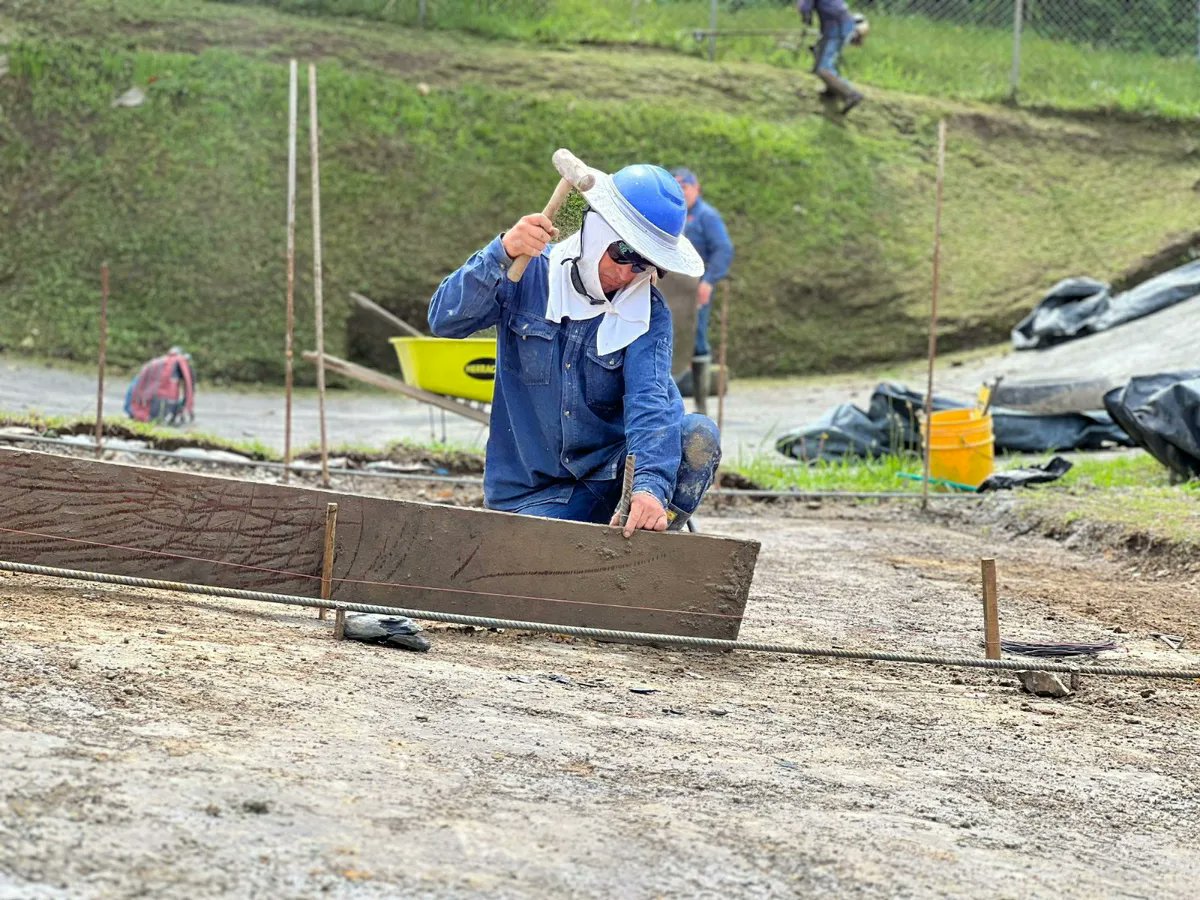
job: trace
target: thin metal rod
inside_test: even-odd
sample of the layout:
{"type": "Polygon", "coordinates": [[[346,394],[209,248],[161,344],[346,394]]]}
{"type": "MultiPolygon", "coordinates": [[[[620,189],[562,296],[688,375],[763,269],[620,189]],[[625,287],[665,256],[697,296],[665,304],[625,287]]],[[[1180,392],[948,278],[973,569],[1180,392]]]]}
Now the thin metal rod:
{"type": "Polygon", "coordinates": [[[945,119],[938,122],[938,134],[934,239],[933,248],[931,306],[928,348],[928,373],[924,409],[924,476],[922,486],[922,510],[927,509],[931,471],[932,404],[935,360],[936,356],[938,304],[940,281],[940,255],[946,132],[945,119]]]}
{"type": "Polygon", "coordinates": [[[768,36],[795,37],[802,40],[808,32],[807,28],[799,29],[696,29],[692,31],[694,39],[698,41],[715,36],[768,36]]]}
{"type": "Polygon", "coordinates": [[[351,603],[291,595],[115,575],[4,561],[0,561],[0,570],[43,576],[219,597],[224,597],[302,607],[323,606],[342,611],[396,616],[489,628],[507,628],[534,632],[564,634],[612,642],[643,643],[717,650],[735,650],[856,660],[941,665],[994,670],[1059,672],[1071,674],[1200,680],[1200,669],[1157,669],[1105,666],[1079,666],[1062,663],[1046,663],[1039,660],[999,660],[895,652],[813,647],[624,631],[456,614],[410,608],[351,603]]]}
{"type": "Polygon", "coordinates": [[[329,450],[328,445],[325,401],[326,397],[323,304],[320,211],[319,146],[318,131],[317,84],[316,66],[309,63],[310,148],[312,175],[312,208],[315,330],[321,466],[322,487],[330,487],[328,463],[329,450]]]}
{"type": "Polygon", "coordinates": [[[103,452],[103,439],[104,395],[108,322],[107,316],[109,293],[109,268],[107,262],[101,264],[101,300],[99,324],[98,380],[95,431],[95,457],[100,458],[103,452]]]}
{"type": "Polygon", "coordinates": [[[715,61],[717,39],[718,13],[719,0],[711,0],[710,9],[710,26],[708,36],[709,40],[708,53],[708,58],[710,62],[715,61]]]}
{"type": "Polygon", "coordinates": [[[617,524],[622,527],[626,525],[630,511],[636,466],[636,454],[628,454],[625,461],[622,491],[617,512],[617,524]]]}
{"type": "MultiPolygon", "coordinates": [[[[920,500],[922,495],[918,492],[907,491],[879,492],[823,490],[770,490],[721,488],[721,495],[754,499],[791,499],[798,500],[821,499],[905,499],[920,500]]],[[[331,475],[432,483],[445,483],[481,487],[482,479],[477,476],[449,476],[339,468],[330,468],[331,475]]],[[[222,460],[198,458],[150,448],[122,448],[120,452],[135,455],[147,455],[192,464],[199,464],[217,467],[236,467],[278,470],[283,468],[283,463],[254,460],[222,460]]],[[[0,446],[9,443],[49,444],[79,450],[82,445],[60,439],[19,435],[0,435],[0,446]]],[[[979,494],[968,492],[939,494],[936,499],[979,499],[979,494]]]]}
{"type": "Polygon", "coordinates": [[[1020,79],[1021,53],[1021,42],[1024,18],[1023,13],[1024,4],[1022,0],[1015,0],[1014,9],[1013,32],[1013,44],[1012,65],[1010,77],[1010,96],[1014,101],[1017,97],[1020,79]]]}
{"type": "Polygon", "coordinates": [[[285,341],[285,414],[283,483],[288,484],[291,458],[294,370],[294,346],[295,312],[294,305],[297,161],[298,62],[292,58],[289,64],[287,200],[286,223],[286,318],[285,341]]]}

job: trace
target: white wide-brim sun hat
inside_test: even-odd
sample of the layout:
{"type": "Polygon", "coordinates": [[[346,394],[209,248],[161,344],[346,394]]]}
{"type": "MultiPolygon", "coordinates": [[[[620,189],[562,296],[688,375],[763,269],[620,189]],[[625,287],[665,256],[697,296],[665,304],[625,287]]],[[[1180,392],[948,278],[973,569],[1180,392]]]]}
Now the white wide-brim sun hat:
{"type": "Polygon", "coordinates": [[[646,218],[620,193],[609,174],[588,167],[587,171],[595,178],[594,186],[583,194],[591,208],[600,215],[621,238],[643,257],[666,271],[697,277],[704,273],[705,265],[696,249],[682,233],[676,236],[660,229],[646,218]]]}

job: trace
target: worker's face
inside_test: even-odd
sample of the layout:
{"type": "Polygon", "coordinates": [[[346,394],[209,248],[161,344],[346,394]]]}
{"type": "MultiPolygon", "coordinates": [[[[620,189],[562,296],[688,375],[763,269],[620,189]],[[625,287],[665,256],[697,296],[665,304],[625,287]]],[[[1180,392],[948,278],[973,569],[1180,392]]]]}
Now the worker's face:
{"type": "Polygon", "coordinates": [[[615,292],[623,288],[633,281],[639,274],[634,272],[632,264],[621,264],[614,261],[609,253],[605,252],[601,255],[598,266],[598,273],[601,286],[605,293],[615,292]]]}
{"type": "Polygon", "coordinates": [[[700,188],[698,184],[685,182],[681,179],[677,179],[684,194],[686,204],[689,209],[693,207],[700,194],[700,188]]]}

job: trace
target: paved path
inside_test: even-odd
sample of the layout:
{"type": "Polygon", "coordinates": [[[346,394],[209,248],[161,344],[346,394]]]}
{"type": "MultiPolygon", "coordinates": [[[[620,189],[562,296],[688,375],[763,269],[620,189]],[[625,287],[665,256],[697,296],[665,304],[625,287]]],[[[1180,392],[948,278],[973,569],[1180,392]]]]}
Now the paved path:
{"type": "MultiPolygon", "coordinates": [[[[939,363],[934,390],[969,397],[982,384],[1003,373],[1007,380],[1058,378],[1106,378],[1117,384],[1136,374],[1200,366],[1200,297],[1109,331],[1041,351],[1003,352],[956,366],[939,363]]],[[[725,410],[723,448],[730,458],[771,452],[774,439],[785,431],[808,422],[838,403],[852,402],[865,406],[873,387],[881,380],[896,380],[920,390],[925,384],[925,363],[917,362],[880,372],[782,380],[737,380],[731,383],[725,410]]],[[[326,400],[330,444],[377,446],[404,438],[422,442],[443,437],[459,447],[482,448],[487,429],[451,414],[445,416],[407,399],[381,392],[332,391],[326,400]]],[[[95,410],[95,376],[37,364],[0,353],[0,411],[91,417],[95,410]]],[[[282,391],[214,389],[202,383],[198,392],[196,423],[188,429],[235,440],[255,439],[281,453],[283,445],[284,407],[282,391]]],[[[313,391],[300,392],[294,404],[293,447],[316,446],[319,438],[317,404],[313,391]]],[[[126,378],[109,379],[105,402],[106,415],[121,415],[126,378]]]]}

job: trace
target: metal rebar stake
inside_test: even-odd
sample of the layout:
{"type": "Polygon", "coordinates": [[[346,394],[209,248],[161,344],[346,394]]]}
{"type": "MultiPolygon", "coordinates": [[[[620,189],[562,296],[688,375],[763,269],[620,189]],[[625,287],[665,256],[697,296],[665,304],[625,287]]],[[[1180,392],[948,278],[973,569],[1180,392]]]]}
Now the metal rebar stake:
{"type": "Polygon", "coordinates": [[[629,454],[626,458],[621,498],[617,512],[619,526],[624,527],[627,521],[631,505],[636,459],[636,454],[629,454]]]}

